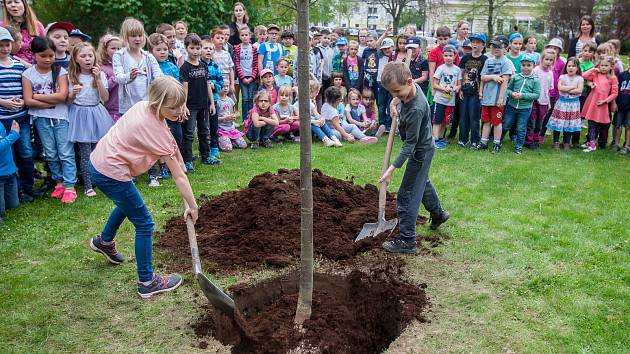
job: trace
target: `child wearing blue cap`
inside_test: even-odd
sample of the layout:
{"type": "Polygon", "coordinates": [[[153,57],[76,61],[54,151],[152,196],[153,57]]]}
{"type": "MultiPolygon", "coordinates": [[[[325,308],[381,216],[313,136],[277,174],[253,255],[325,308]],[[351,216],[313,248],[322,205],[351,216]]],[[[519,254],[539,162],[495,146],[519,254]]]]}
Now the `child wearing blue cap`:
{"type": "Polygon", "coordinates": [[[342,73],[342,64],[345,60],[347,56],[347,52],[348,40],[344,37],[340,37],[336,42],[336,44],[338,51],[335,55],[332,62],[332,72],[338,73],[342,73]]]}
{"type": "Polygon", "coordinates": [[[482,33],[473,33],[469,38],[472,48],[472,52],[464,56],[460,62],[459,66],[461,70],[462,86],[459,96],[462,101],[459,112],[460,114],[460,125],[459,146],[464,147],[470,144],[471,149],[476,149],[480,141],[480,127],[481,109],[479,97],[479,90],[481,77],[480,74],[485,62],[487,58],[483,53],[486,41],[486,36],[482,33]]]}
{"type": "Polygon", "coordinates": [[[521,61],[523,57],[521,53],[521,49],[523,45],[523,36],[519,33],[513,33],[508,37],[509,45],[509,51],[505,58],[511,61],[514,66],[515,73],[521,73],[521,61]]]}
{"type": "Polygon", "coordinates": [[[539,98],[540,92],[540,82],[537,76],[533,72],[536,57],[530,54],[526,54],[522,56],[521,65],[521,72],[513,76],[510,80],[506,92],[508,99],[503,120],[503,136],[509,131],[516,122],[516,135],[514,153],[521,154],[523,149],[528,122],[532,107],[534,101],[539,98]]]}

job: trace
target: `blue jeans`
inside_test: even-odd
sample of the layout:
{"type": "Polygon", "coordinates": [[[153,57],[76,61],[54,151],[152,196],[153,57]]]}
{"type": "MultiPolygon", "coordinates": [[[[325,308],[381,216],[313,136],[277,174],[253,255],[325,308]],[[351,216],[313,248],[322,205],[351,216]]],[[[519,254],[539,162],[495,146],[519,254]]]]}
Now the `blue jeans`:
{"type": "Polygon", "coordinates": [[[459,125],[460,129],[459,141],[465,143],[471,142],[472,143],[478,144],[480,140],[480,125],[481,109],[479,97],[476,95],[464,95],[464,98],[459,109],[460,117],[459,125]]]}
{"type": "Polygon", "coordinates": [[[322,140],[327,137],[331,138],[335,135],[334,134],[331,129],[325,124],[321,127],[311,124],[311,130],[314,135],[321,140],[322,140]]]}
{"type": "Polygon", "coordinates": [[[139,282],[146,282],[151,280],[153,275],[152,260],[152,235],[154,228],[154,222],[138,190],[132,181],[124,182],[112,179],[98,172],[90,162],[89,169],[93,183],[111,200],[115,203],[115,207],[112,211],[106,224],[102,231],[101,236],[103,241],[108,242],[113,241],[120,226],[126,217],[135,226],[135,252],[139,282]]]}
{"type": "Polygon", "coordinates": [[[391,94],[383,87],[379,83],[378,88],[377,104],[378,108],[378,120],[379,124],[384,124],[388,132],[391,126],[392,119],[389,113],[389,106],[392,100],[391,94]]]}
{"type": "Polygon", "coordinates": [[[503,130],[502,137],[506,135],[509,131],[516,122],[516,136],[515,143],[516,147],[523,147],[527,130],[527,126],[531,112],[531,108],[521,109],[516,109],[510,105],[506,105],[506,107],[503,119],[503,130]]]}
{"type": "Polygon", "coordinates": [[[254,85],[255,87],[254,81],[248,85],[246,85],[241,82],[240,87],[242,98],[242,104],[241,113],[243,122],[245,122],[247,118],[248,113],[253,107],[254,85]]]}
{"type": "MultiPolygon", "coordinates": [[[[29,195],[33,193],[34,175],[35,168],[34,163],[34,155],[31,140],[31,131],[30,118],[27,114],[26,116],[16,119],[20,127],[20,137],[13,146],[14,151],[17,151],[17,166],[19,174],[20,189],[25,193],[29,195]]],[[[9,119],[0,120],[4,126],[6,131],[10,131],[13,120],[9,119]]]]}
{"type": "Polygon", "coordinates": [[[435,149],[431,148],[426,151],[414,151],[412,156],[408,160],[400,187],[397,196],[397,212],[400,224],[400,237],[410,241],[416,239],[416,223],[421,202],[432,215],[439,215],[442,209],[438,195],[431,183],[428,175],[435,149]]]}
{"type": "Polygon", "coordinates": [[[273,131],[275,127],[271,125],[266,125],[262,127],[256,128],[252,122],[246,134],[247,138],[252,142],[260,141],[263,142],[269,140],[273,131]]]}
{"type": "Polygon", "coordinates": [[[17,179],[15,174],[10,174],[12,175],[0,176],[0,215],[3,215],[6,209],[11,209],[17,207],[19,204],[18,190],[17,179]]]}
{"type": "Polygon", "coordinates": [[[39,134],[43,147],[45,159],[51,171],[53,180],[57,182],[63,182],[65,188],[73,188],[77,180],[77,169],[75,157],[74,144],[68,140],[68,136],[69,122],[65,120],[45,118],[43,117],[34,117],[34,124],[39,134]]]}

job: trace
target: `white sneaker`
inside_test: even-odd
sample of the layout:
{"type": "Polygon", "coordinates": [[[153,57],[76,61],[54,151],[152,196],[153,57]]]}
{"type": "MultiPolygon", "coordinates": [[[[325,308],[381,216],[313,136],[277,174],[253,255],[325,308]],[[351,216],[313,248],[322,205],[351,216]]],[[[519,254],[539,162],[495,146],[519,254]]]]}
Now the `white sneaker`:
{"type": "Polygon", "coordinates": [[[338,147],[342,147],[343,146],[342,144],[337,137],[333,137],[332,139],[331,137],[332,143],[333,141],[334,146],[338,147]]]}
{"type": "Polygon", "coordinates": [[[367,136],[363,138],[358,141],[362,144],[374,144],[378,142],[378,138],[369,136],[367,136]]]}
{"type": "Polygon", "coordinates": [[[152,187],[159,187],[160,185],[158,178],[155,176],[150,176],[149,182],[149,186],[152,187]]]}
{"type": "Polygon", "coordinates": [[[377,131],[375,135],[377,137],[379,137],[383,135],[386,129],[384,125],[380,125],[377,130],[377,131]]]}
{"type": "Polygon", "coordinates": [[[324,146],[328,147],[332,147],[334,144],[334,143],[330,138],[326,137],[324,137],[322,141],[324,145],[324,146]]]}

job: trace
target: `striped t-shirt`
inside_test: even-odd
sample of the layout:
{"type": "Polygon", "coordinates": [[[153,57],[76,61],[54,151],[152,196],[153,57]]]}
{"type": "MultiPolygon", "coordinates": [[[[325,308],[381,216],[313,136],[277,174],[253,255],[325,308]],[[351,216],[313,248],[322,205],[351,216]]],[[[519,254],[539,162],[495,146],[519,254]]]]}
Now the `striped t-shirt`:
{"type": "MultiPolygon", "coordinates": [[[[20,61],[9,57],[12,65],[6,66],[0,63],[0,99],[9,100],[16,98],[23,99],[22,88],[22,74],[26,68],[20,61]]],[[[20,109],[12,110],[0,105],[0,119],[16,119],[26,115],[26,108],[24,107],[20,109]]]]}

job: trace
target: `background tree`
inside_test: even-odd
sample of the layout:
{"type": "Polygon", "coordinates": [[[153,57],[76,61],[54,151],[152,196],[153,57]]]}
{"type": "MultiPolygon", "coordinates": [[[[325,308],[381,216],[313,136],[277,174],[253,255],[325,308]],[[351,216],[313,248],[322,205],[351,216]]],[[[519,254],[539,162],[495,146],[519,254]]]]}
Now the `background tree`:
{"type": "Polygon", "coordinates": [[[118,31],[121,24],[126,17],[132,16],[137,18],[145,24],[145,29],[151,34],[157,25],[164,22],[172,23],[176,20],[182,19],[188,23],[190,32],[208,33],[210,29],[220,24],[231,22],[231,2],[225,2],[221,0],[172,0],[166,1],[154,0],[38,0],[33,2],[38,17],[44,24],[60,20],[68,21],[85,32],[95,37],[102,35],[108,29],[118,31]]]}
{"type": "Polygon", "coordinates": [[[392,26],[395,34],[397,33],[400,26],[400,22],[401,16],[403,12],[408,5],[414,1],[412,0],[374,0],[374,3],[381,5],[392,18],[392,26]]]}
{"type": "Polygon", "coordinates": [[[356,1],[350,0],[335,0],[334,4],[335,4],[334,12],[342,19],[347,23],[347,27],[350,28],[351,26],[351,19],[353,14],[356,10],[358,5],[356,1]]]}
{"type": "MultiPolygon", "coordinates": [[[[558,36],[563,37],[565,41],[579,34],[580,19],[583,15],[587,15],[593,14],[593,9],[595,4],[595,0],[548,0],[547,11],[547,28],[550,38],[558,36]]],[[[599,32],[599,27],[595,29],[599,32]]]]}
{"type": "Polygon", "coordinates": [[[405,26],[410,24],[415,25],[417,30],[424,30],[424,25],[426,21],[427,15],[427,0],[418,0],[413,3],[410,3],[402,12],[399,22],[400,26],[405,26]]]}
{"type": "MultiPolygon", "coordinates": [[[[511,0],[473,0],[470,5],[470,10],[465,13],[465,17],[469,16],[473,18],[486,18],[487,24],[487,33],[488,38],[493,38],[498,18],[507,15],[506,5],[510,5],[515,2],[511,0]]],[[[500,32],[503,29],[499,28],[500,32]]]]}

